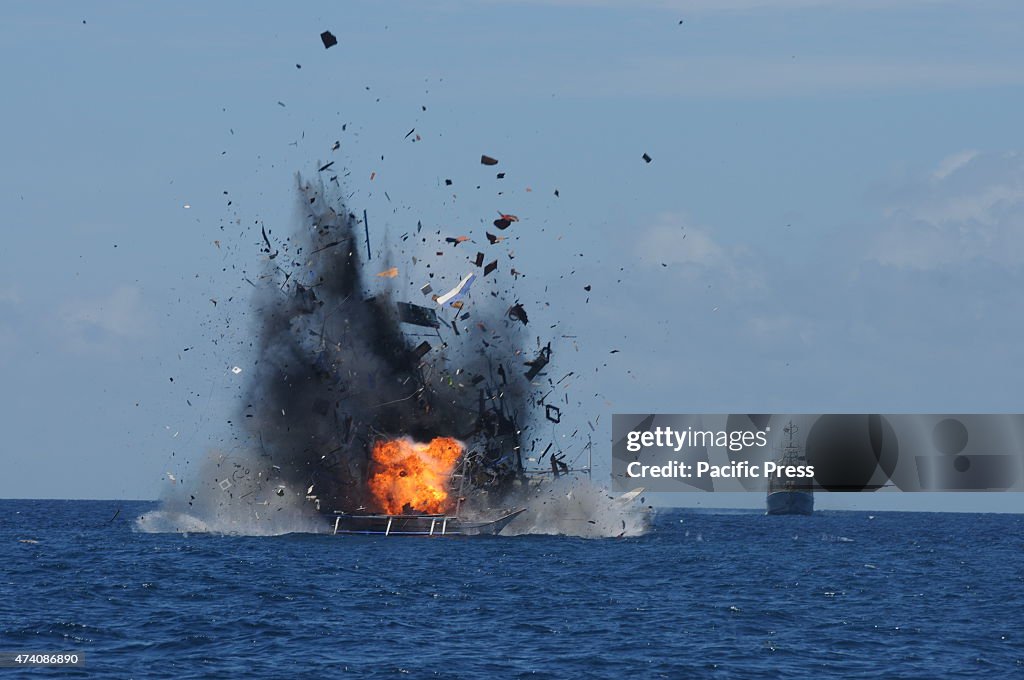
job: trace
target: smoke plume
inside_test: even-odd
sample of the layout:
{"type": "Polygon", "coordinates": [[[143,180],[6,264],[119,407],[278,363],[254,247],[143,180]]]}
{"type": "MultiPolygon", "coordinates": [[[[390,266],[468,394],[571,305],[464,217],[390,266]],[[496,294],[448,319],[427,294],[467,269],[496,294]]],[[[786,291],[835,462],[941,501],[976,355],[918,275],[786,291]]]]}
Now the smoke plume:
{"type": "MultiPolygon", "coordinates": [[[[436,512],[446,504],[466,514],[486,514],[517,506],[529,506],[508,533],[560,533],[585,536],[635,536],[646,528],[647,515],[618,503],[596,488],[564,480],[549,486],[526,474],[523,446],[534,409],[550,409],[535,392],[551,382],[545,375],[552,354],[550,344],[527,334],[528,310],[474,281],[479,272],[459,272],[459,284],[429,298],[430,288],[424,285],[422,301],[401,300],[389,284],[400,269],[387,259],[370,260],[368,226],[321,182],[308,182],[299,177],[297,227],[283,242],[264,230],[260,232],[264,270],[256,285],[252,313],[257,350],[236,422],[244,429],[238,451],[210,454],[186,498],[179,492],[160,510],[139,519],[140,530],[211,531],[269,533],[324,530],[323,515],[342,512],[436,512]],[[380,480],[389,468],[402,477],[401,460],[374,461],[373,452],[450,450],[462,447],[449,497],[426,492],[408,479],[380,480]],[[417,489],[407,506],[391,495],[405,488],[417,489]],[[432,498],[429,509],[416,499],[432,498]],[[373,492],[388,488],[386,499],[373,492]]],[[[552,459],[550,473],[556,477],[565,463],[552,459]]],[[[416,267],[416,256],[400,263],[416,267]]],[[[485,280],[493,289],[496,276],[485,280]]]]}

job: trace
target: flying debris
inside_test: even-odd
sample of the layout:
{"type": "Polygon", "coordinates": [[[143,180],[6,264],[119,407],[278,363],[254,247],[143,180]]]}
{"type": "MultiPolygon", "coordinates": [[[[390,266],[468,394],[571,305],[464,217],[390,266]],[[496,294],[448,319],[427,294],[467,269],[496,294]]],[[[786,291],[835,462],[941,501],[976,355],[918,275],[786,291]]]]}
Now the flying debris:
{"type": "Polygon", "coordinates": [[[412,351],[412,355],[414,359],[418,361],[424,357],[433,347],[427,342],[423,341],[412,351]]]}
{"type": "Polygon", "coordinates": [[[402,302],[398,302],[397,307],[399,314],[399,318],[401,322],[419,326],[439,328],[440,326],[436,311],[433,309],[409,303],[402,302]]]}
{"type": "MultiPolygon", "coordinates": [[[[373,263],[367,214],[348,207],[325,173],[335,166],[321,160],[306,179],[299,178],[300,222],[288,237],[257,224],[262,273],[241,276],[253,287],[254,357],[246,362],[247,379],[237,381],[243,400],[230,424],[244,452],[236,463],[217,455],[203,479],[219,503],[239,503],[244,511],[260,517],[297,507],[330,515],[337,531],[389,531],[402,526],[424,534],[499,531],[551,474],[547,469],[527,470],[523,460],[547,431],[561,428],[561,410],[569,405],[568,378],[555,385],[545,376],[552,357],[551,341],[533,337],[526,304],[505,296],[517,270],[498,271],[497,252],[454,259],[471,269],[452,288],[421,258],[402,259],[384,231],[375,245],[378,259],[402,262],[402,281],[397,268],[373,263]],[[477,276],[490,276],[486,288],[469,316],[469,297],[477,276]],[[420,305],[407,301],[416,289],[434,302],[420,305]],[[539,392],[559,389],[559,404],[546,402],[539,392]],[[381,450],[401,453],[398,458],[381,459],[381,450]],[[444,294],[435,295],[432,283],[439,283],[444,294]]],[[[559,474],[574,472],[560,449],[553,463],[559,474]]],[[[436,239],[457,245],[477,236],[445,236],[439,228],[436,239]]],[[[418,220],[415,242],[431,243],[418,220]]],[[[499,218],[511,224],[520,218],[499,212],[499,218]]],[[[576,445],[566,429],[562,447],[576,445]]],[[[506,239],[487,233],[489,245],[506,239]]],[[[228,369],[237,376],[244,370],[235,365],[228,369]]],[[[483,155],[484,166],[498,161],[483,155]]]]}
{"type": "Polygon", "coordinates": [[[550,361],[551,353],[550,343],[541,349],[533,360],[524,363],[531,368],[524,374],[527,379],[531,381],[545,368],[550,361]]]}
{"type": "Polygon", "coordinates": [[[517,216],[509,214],[503,214],[499,213],[500,217],[493,222],[494,226],[501,230],[507,229],[513,222],[518,222],[519,218],[517,216]]]}
{"type": "Polygon", "coordinates": [[[528,324],[528,318],[526,309],[518,302],[508,309],[507,315],[512,319],[519,321],[526,325],[528,324]]]}
{"type": "Polygon", "coordinates": [[[476,277],[475,273],[470,272],[456,286],[447,293],[438,297],[436,301],[441,306],[461,300],[464,295],[468,293],[471,286],[476,277]]]}
{"type": "Polygon", "coordinates": [[[642,157],[643,159],[646,163],[650,163],[652,162],[652,158],[648,153],[644,153],[642,157]]]}
{"type": "Polygon", "coordinates": [[[492,157],[485,155],[481,155],[481,162],[483,165],[492,166],[498,164],[498,160],[492,157]]]}
{"type": "Polygon", "coordinates": [[[337,38],[329,31],[325,31],[319,34],[325,48],[328,49],[338,43],[337,38]]]}
{"type": "Polygon", "coordinates": [[[269,254],[269,259],[275,259],[277,256],[279,251],[273,249],[268,237],[265,227],[262,227],[261,230],[264,241],[266,245],[266,250],[265,252],[269,254]]]}

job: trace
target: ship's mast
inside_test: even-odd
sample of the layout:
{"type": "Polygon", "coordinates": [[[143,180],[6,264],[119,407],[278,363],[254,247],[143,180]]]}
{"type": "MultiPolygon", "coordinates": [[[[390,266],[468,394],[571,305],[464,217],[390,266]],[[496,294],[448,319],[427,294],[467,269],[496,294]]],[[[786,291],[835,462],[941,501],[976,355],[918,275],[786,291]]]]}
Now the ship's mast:
{"type": "Polygon", "coordinates": [[[790,420],[784,428],[784,432],[788,438],[784,448],[783,461],[788,464],[794,464],[801,456],[800,448],[796,440],[796,436],[799,431],[799,427],[790,420]]]}

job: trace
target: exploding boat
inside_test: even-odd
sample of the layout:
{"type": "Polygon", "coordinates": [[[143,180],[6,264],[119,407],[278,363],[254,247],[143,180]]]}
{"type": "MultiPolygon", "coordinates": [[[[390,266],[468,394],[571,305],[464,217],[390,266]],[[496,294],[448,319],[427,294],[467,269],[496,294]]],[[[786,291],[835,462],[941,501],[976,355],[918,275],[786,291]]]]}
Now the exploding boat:
{"type": "MultiPolygon", "coordinates": [[[[277,496],[305,487],[305,501],[335,526],[336,532],[396,535],[476,535],[500,532],[548,479],[590,470],[573,464],[591,451],[590,440],[570,438],[577,451],[561,450],[562,438],[549,438],[530,422],[541,418],[554,425],[562,423],[562,411],[552,394],[574,371],[555,382],[548,374],[552,357],[551,342],[532,335],[526,308],[517,301],[490,302],[501,295],[494,289],[474,305],[471,296],[497,264],[484,265],[481,253],[473,269],[462,270],[456,286],[425,305],[412,302],[401,289],[375,280],[395,278],[400,268],[383,262],[374,280],[364,270],[373,258],[366,212],[361,220],[319,182],[299,182],[306,227],[290,241],[276,242],[262,229],[268,287],[260,287],[261,358],[247,394],[246,423],[264,467],[258,478],[278,484],[277,496]]],[[[417,255],[411,257],[410,275],[428,276],[417,255]]],[[[419,288],[424,297],[434,290],[429,282],[419,288]]],[[[445,240],[457,245],[467,239],[456,237],[445,240]]]]}
{"type": "Polygon", "coordinates": [[[378,440],[371,448],[367,487],[372,497],[373,511],[362,507],[354,511],[334,510],[333,535],[414,536],[496,536],[527,508],[502,508],[513,490],[528,491],[544,484],[548,476],[590,474],[589,460],[586,468],[570,468],[557,453],[552,453],[550,470],[531,469],[524,466],[516,437],[514,420],[498,408],[482,412],[482,420],[490,420],[491,427],[486,437],[472,437],[472,446],[450,437],[440,437],[423,444],[404,437],[378,440]]]}

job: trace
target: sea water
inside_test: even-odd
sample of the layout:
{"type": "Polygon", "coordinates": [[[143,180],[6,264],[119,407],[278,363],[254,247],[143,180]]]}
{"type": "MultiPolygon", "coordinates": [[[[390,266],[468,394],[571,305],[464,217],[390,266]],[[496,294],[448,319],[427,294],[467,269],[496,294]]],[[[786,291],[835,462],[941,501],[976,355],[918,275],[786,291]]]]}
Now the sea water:
{"type": "Polygon", "coordinates": [[[84,669],[0,670],[12,677],[407,677],[654,678],[993,677],[1024,675],[1024,519],[1018,515],[911,513],[820,512],[810,517],[767,517],[755,512],[660,511],[647,535],[593,540],[550,535],[481,538],[394,538],[293,534],[265,536],[141,532],[135,519],[157,508],[155,503],[129,502],[0,500],[0,651],[81,652],[84,669]]]}

